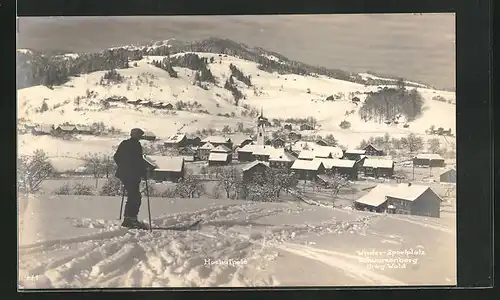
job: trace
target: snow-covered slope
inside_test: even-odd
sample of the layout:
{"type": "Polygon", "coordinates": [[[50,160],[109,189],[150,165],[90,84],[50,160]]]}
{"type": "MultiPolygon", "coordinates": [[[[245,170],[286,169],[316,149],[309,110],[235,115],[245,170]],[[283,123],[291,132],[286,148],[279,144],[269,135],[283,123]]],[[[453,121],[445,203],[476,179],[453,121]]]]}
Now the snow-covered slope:
{"type": "Polygon", "coordinates": [[[342,93],[346,96],[352,92],[363,101],[368,91],[375,91],[380,87],[363,85],[320,76],[280,75],[259,70],[256,63],[230,56],[210,53],[196,53],[201,56],[215,59],[208,66],[218,81],[218,85],[208,84],[208,91],[193,84],[194,72],[188,69],[174,67],[180,78],[170,78],[167,72],[148,63],[154,59],[158,60],[164,57],[146,57],[130,68],[117,71],[126,79],[123,83],[109,86],[103,86],[98,84],[105,72],[96,72],[73,78],[62,86],[56,86],[51,89],[44,86],[36,86],[18,90],[18,116],[34,123],[46,123],[57,124],[65,122],[90,124],[94,122],[104,122],[107,127],[116,127],[127,133],[130,128],[138,126],[154,132],[159,138],[164,138],[178,131],[191,132],[204,128],[222,129],[226,124],[235,129],[237,122],[243,122],[245,126],[253,128],[255,124],[255,119],[241,116],[245,104],[255,109],[263,108],[267,118],[305,118],[313,115],[318,121],[318,128],[314,134],[333,134],[341,144],[350,147],[356,147],[361,140],[374,135],[382,135],[386,132],[395,137],[405,135],[411,132],[421,135],[432,125],[455,131],[455,94],[451,92],[434,90],[426,88],[417,88],[425,99],[424,112],[422,116],[411,123],[409,128],[404,128],[402,123],[390,126],[361,120],[358,113],[359,107],[348,100],[324,101],[328,96],[342,93]],[[175,115],[144,107],[137,108],[132,105],[116,104],[108,110],[99,110],[99,100],[113,95],[124,96],[130,99],[150,99],[174,104],[179,101],[201,104],[201,110],[207,110],[210,114],[188,111],[176,111],[175,115]],[[248,87],[235,79],[238,88],[247,96],[237,108],[233,102],[231,93],[222,87],[230,74],[229,64],[234,64],[246,75],[251,75],[252,86],[248,87]],[[41,107],[44,98],[50,109],[42,114],[34,111],[41,107]],[[351,122],[351,128],[346,130],[340,128],[339,123],[344,120],[351,122]],[[441,96],[453,103],[431,100],[436,96],[441,96]],[[82,97],[78,109],[74,101],[77,96],[82,97]],[[229,118],[216,115],[234,113],[235,117],[229,118]],[[87,91],[94,93],[95,97],[86,100],[87,91]],[[345,115],[353,110],[353,114],[345,115]]]}
{"type": "MultiPolygon", "coordinates": [[[[443,212],[440,219],[398,215],[387,215],[307,205],[303,203],[260,203],[235,200],[187,199],[151,199],[153,224],[166,226],[202,218],[204,222],[198,230],[184,232],[166,231],[140,232],[128,231],[117,226],[120,197],[67,196],[22,196],[19,201],[20,240],[19,257],[19,285],[25,288],[171,287],[311,285],[452,285],[456,283],[455,224],[454,215],[443,212]],[[366,262],[367,258],[396,260],[396,262],[366,262]],[[232,261],[240,264],[230,265],[222,263],[232,261]],[[211,260],[214,264],[206,265],[206,260],[211,260]],[[385,253],[375,256],[372,251],[385,253]]],[[[147,217],[145,204],[138,216],[144,221],[147,217]]]]}

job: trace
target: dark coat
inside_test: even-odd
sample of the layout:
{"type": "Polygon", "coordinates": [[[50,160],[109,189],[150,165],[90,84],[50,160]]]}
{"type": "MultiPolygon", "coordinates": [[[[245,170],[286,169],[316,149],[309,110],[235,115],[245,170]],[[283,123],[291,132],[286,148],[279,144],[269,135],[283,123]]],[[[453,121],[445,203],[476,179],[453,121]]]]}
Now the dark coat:
{"type": "Polygon", "coordinates": [[[117,166],[117,170],[115,176],[120,179],[124,180],[129,179],[140,179],[145,177],[146,173],[146,164],[143,158],[143,152],[142,147],[139,141],[135,139],[128,139],[121,142],[114,156],[114,160],[117,166]]]}

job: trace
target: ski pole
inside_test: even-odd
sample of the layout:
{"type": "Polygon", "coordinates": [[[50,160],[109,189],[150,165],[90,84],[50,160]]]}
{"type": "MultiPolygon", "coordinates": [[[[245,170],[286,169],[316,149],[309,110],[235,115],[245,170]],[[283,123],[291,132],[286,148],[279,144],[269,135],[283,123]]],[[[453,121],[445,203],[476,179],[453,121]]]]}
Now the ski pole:
{"type": "Polygon", "coordinates": [[[123,205],[125,194],[125,187],[122,183],[122,194],[120,207],[120,211],[119,220],[121,220],[122,215],[123,205]]]}
{"type": "Polygon", "coordinates": [[[146,183],[146,194],[148,205],[148,210],[149,226],[151,232],[152,230],[152,223],[151,218],[150,201],[149,195],[148,178],[148,171],[146,171],[145,179],[146,183]]]}

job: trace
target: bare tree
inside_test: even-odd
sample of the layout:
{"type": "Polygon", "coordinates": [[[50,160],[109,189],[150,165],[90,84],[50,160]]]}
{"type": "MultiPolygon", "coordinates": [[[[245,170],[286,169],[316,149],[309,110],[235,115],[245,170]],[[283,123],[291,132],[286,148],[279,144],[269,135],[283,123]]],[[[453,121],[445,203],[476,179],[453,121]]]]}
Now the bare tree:
{"type": "Polygon", "coordinates": [[[347,176],[336,173],[329,172],[329,180],[328,185],[327,185],[330,190],[332,198],[335,199],[337,198],[338,194],[342,188],[347,187],[349,186],[349,182],[347,178],[347,176]]]}
{"type": "Polygon", "coordinates": [[[237,193],[238,187],[238,183],[241,179],[242,176],[238,170],[233,166],[233,167],[223,169],[220,175],[219,183],[218,184],[226,193],[227,198],[231,198],[230,197],[231,192],[237,193]]]}
{"type": "Polygon", "coordinates": [[[433,138],[428,140],[429,147],[429,151],[431,151],[433,153],[438,153],[440,150],[440,142],[439,138],[433,138]]]}
{"type": "Polygon", "coordinates": [[[270,187],[274,191],[277,198],[279,198],[282,190],[289,192],[291,188],[296,187],[298,183],[298,178],[295,173],[289,170],[275,169],[267,169],[265,176],[270,187]]]}
{"type": "Polygon", "coordinates": [[[200,197],[204,192],[205,194],[205,187],[199,178],[191,174],[188,174],[188,175],[178,182],[176,188],[176,194],[184,198],[194,198],[195,196],[200,197]]]}
{"type": "Polygon", "coordinates": [[[23,155],[18,158],[17,170],[18,178],[18,186],[20,191],[26,193],[34,193],[39,189],[40,185],[46,178],[50,176],[52,169],[47,156],[43,150],[38,149],[34,151],[33,155],[23,155]]]}
{"type": "Polygon", "coordinates": [[[93,153],[93,154],[86,155],[84,158],[85,162],[85,167],[91,172],[94,177],[96,181],[95,183],[96,189],[98,186],[98,181],[99,177],[103,174],[103,160],[101,156],[97,153],[93,153]]]}
{"type": "Polygon", "coordinates": [[[404,148],[408,149],[410,153],[413,153],[419,151],[423,148],[423,141],[421,137],[419,137],[412,133],[411,133],[406,137],[402,137],[401,140],[401,144],[404,148]]]}

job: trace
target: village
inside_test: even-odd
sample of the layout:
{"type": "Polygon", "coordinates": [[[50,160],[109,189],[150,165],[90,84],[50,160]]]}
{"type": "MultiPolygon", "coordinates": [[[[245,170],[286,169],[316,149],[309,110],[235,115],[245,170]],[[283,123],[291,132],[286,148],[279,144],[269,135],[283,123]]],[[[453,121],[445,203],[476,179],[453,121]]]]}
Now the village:
{"type": "MultiPolygon", "coordinates": [[[[309,204],[384,213],[406,214],[436,217],[448,206],[453,206],[456,180],[455,160],[448,160],[435,153],[417,153],[409,157],[392,157],[371,143],[359,149],[345,149],[321,139],[315,140],[301,133],[310,132],[314,128],[309,124],[295,125],[296,129],[290,124],[284,124],[279,137],[271,138],[271,123],[262,110],[255,124],[255,134],[249,135],[238,133],[223,134],[203,137],[181,132],[162,140],[146,128],[143,139],[146,162],[153,171],[149,175],[152,182],[150,196],[169,197],[200,197],[205,194],[215,198],[244,199],[260,201],[302,201],[309,204]]],[[[107,191],[107,195],[121,195],[119,183],[113,179],[114,166],[110,158],[104,172],[101,166],[93,168],[78,158],[48,158],[52,170],[42,185],[58,182],[52,192],[58,194],[71,194],[68,181],[82,182],[83,178],[94,175],[97,187],[107,191]],[[103,186],[99,186],[99,178],[105,175],[107,179],[103,186]],[[64,181],[64,188],[59,185],[64,181]]],[[[96,126],[64,124],[60,125],[24,125],[24,133],[62,137],[76,135],[108,135],[96,126]]],[[[94,193],[88,191],[83,194],[94,193]]]]}

